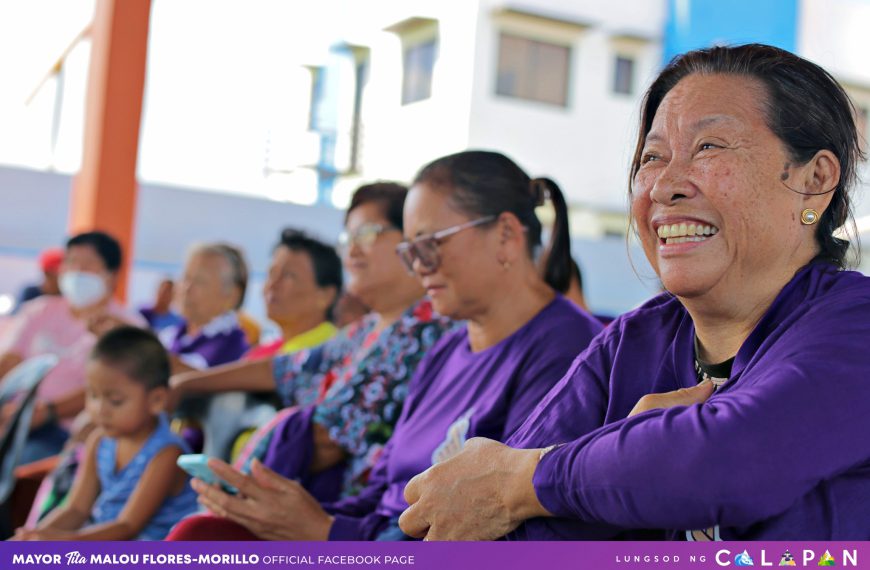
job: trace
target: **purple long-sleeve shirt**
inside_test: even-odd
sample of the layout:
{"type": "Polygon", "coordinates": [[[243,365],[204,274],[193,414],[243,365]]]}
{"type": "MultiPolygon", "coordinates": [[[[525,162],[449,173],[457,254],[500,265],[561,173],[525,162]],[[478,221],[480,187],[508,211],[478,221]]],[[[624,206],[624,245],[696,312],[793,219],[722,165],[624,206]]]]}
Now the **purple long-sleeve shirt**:
{"type": "Polygon", "coordinates": [[[376,538],[407,506],[402,493],[407,482],[433,464],[447,459],[458,452],[466,439],[481,436],[502,441],[523,423],[535,406],[566,371],[574,358],[602,328],[599,322],[559,296],[521,328],[494,346],[476,353],[471,351],[466,328],[445,336],[424,358],[409,386],[409,393],[395,431],[369,478],[368,485],[360,495],[326,506],[336,517],[330,533],[330,540],[368,540],[376,538]]]}
{"type": "Polygon", "coordinates": [[[543,456],[532,480],[541,505],[562,518],[529,520],[514,536],[527,539],[602,538],[618,529],[656,528],[679,531],[719,526],[723,540],[765,539],[867,540],[870,532],[870,279],[854,272],[842,272],[827,263],[815,262],[802,269],[784,288],[737,353],[729,382],[703,404],[651,411],[625,419],[642,395],[693,386],[698,382],[693,366],[694,327],[688,313],[676,299],[663,295],[617,320],[575,361],[570,370],[508,443],[527,448],[566,443],[543,456]]]}

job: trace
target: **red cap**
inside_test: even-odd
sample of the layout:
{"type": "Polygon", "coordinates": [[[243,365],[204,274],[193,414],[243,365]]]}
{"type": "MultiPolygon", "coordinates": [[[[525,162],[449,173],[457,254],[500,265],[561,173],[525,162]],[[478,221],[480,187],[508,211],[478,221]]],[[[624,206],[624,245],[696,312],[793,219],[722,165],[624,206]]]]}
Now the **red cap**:
{"type": "Polygon", "coordinates": [[[61,264],[64,258],[64,250],[60,248],[53,248],[42,251],[39,256],[38,261],[43,272],[48,273],[54,272],[54,273],[58,272],[61,264]]]}

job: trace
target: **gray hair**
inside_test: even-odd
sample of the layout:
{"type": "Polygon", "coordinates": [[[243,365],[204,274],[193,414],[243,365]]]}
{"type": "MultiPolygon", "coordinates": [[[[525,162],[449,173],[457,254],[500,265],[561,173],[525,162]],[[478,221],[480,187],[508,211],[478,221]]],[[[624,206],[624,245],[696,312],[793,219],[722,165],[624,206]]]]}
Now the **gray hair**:
{"type": "Polygon", "coordinates": [[[212,256],[224,259],[230,270],[222,276],[226,288],[236,287],[241,291],[235,309],[240,309],[244,301],[249,275],[247,263],[241,250],[235,246],[222,242],[195,245],[188,253],[188,260],[196,256],[212,256]]]}

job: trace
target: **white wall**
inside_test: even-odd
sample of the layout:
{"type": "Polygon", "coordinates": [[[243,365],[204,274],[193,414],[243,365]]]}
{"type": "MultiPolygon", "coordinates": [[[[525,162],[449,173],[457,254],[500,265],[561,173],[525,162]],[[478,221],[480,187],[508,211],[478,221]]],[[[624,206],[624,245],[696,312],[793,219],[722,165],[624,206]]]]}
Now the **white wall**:
{"type": "Polygon", "coordinates": [[[800,0],[798,17],[798,53],[821,65],[841,81],[870,86],[870,67],[867,60],[870,49],[870,36],[867,25],[870,20],[870,4],[865,0],[800,0]]]}

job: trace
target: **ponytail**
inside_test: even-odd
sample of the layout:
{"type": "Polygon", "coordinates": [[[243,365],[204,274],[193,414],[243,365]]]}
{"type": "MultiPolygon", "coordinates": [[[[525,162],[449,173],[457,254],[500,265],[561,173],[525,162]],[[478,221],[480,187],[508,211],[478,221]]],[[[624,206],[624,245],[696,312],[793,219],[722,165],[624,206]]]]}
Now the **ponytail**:
{"type": "Polygon", "coordinates": [[[554,181],[548,178],[536,178],[531,181],[530,185],[533,197],[537,206],[543,205],[548,198],[555,210],[555,217],[549,241],[540,256],[538,263],[542,277],[547,284],[560,293],[564,293],[568,291],[570,285],[573,261],[570,249],[570,237],[567,205],[562,191],[554,181]]]}

